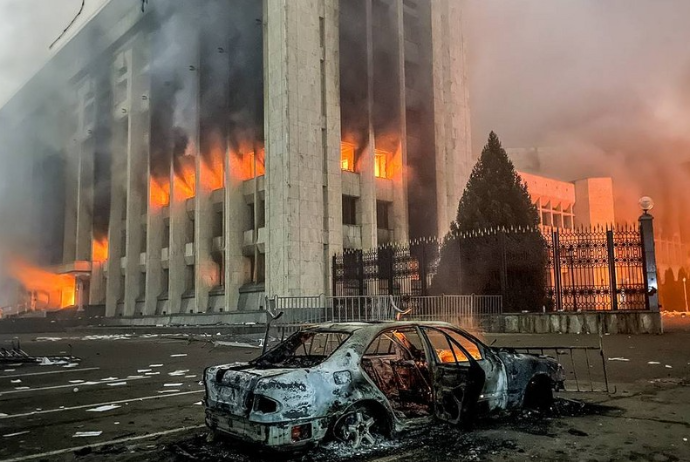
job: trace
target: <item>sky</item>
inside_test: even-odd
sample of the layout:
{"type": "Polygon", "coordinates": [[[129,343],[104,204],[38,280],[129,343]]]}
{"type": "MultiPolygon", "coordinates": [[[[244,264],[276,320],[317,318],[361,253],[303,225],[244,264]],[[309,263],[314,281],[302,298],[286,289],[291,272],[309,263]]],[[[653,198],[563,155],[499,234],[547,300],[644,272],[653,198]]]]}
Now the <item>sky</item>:
{"type": "MultiPolygon", "coordinates": [[[[570,180],[586,176],[613,176],[616,183],[618,211],[628,218],[635,217],[637,198],[644,194],[655,195],[667,204],[665,215],[690,215],[678,198],[684,194],[684,181],[690,181],[676,166],[690,159],[690,45],[690,0],[465,0],[464,25],[466,41],[474,149],[478,154],[491,129],[496,131],[506,147],[558,146],[568,153],[551,165],[549,174],[570,180]]],[[[47,49],[80,8],[81,0],[0,0],[0,105],[55,52],[47,49]]],[[[85,0],[85,8],[72,33],[108,0],[85,0]]]]}

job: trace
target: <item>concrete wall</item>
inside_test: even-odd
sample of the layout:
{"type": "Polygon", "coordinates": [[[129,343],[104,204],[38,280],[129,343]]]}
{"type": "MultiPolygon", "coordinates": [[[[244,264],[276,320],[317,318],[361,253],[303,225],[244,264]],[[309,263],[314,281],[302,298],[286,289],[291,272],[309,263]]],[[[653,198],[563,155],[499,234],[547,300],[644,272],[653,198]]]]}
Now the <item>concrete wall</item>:
{"type": "Polygon", "coordinates": [[[487,320],[484,326],[486,332],[497,333],[546,334],[552,333],[575,334],[607,333],[612,334],[663,334],[663,328],[659,312],[642,311],[626,312],[620,311],[618,312],[556,313],[528,313],[496,315],[487,320]]]}

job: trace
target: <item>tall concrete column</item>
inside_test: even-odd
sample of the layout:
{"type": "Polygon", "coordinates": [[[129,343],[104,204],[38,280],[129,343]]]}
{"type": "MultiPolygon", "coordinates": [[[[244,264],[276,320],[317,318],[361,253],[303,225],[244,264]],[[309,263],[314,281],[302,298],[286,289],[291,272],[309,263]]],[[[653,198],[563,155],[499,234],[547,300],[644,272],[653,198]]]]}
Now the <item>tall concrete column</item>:
{"type": "Polygon", "coordinates": [[[213,181],[210,177],[214,174],[211,167],[204,160],[202,155],[197,155],[196,164],[196,184],[194,229],[195,237],[194,245],[195,253],[195,288],[196,308],[197,312],[207,312],[209,305],[209,291],[217,284],[218,276],[218,269],[211,256],[213,232],[213,205],[211,196],[213,181]]]}
{"type": "Polygon", "coordinates": [[[148,200],[147,195],[146,161],[148,157],[148,149],[149,117],[148,106],[141,97],[149,91],[149,77],[143,70],[148,61],[148,38],[139,35],[132,46],[130,66],[131,72],[129,91],[128,147],[127,180],[126,249],[124,315],[131,316],[135,314],[136,301],[143,294],[140,259],[140,254],[142,250],[143,230],[142,214],[145,210],[144,201],[148,200]]]}
{"type": "Polygon", "coordinates": [[[336,0],[265,0],[264,8],[267,27],[265,60],[266,142],[266,189],[268,245],[266,257],[267,295],[316,295],[327,292],[328,252],[334,251],[337,244],[336,220],[341,216],[331,216],[339,210],[333,201],[341,201],[339,183],[340,138],[338,96],[338,76],[337,67],[328,60],[338,59],[333,53],[324,54],[324,41],[336,42],[338,21],[336,0]],[[333,223],[328,234],[328,241],[324,239],[324,222],[333,223]],[[336,194],[324,194],[324,186],[336,194]]]}
{"type": "Polygon", "coordinates": [[[78,198],[79,194],[78,174],[79,168],[79,145],[74,140],[67,145],[66,160],[66,167],[64,172],[65,178],[65,198],[64,221],[63,252],[63,263],[74,262],[76,254],[78,198]]]}
{"type": "Polygon", "coordinates": [[[224,159],[225,173],[225,188],[223,222],[224,250],[225,311],[234,311],[238,309],[240,287],[245,283],[248,278],[247,265],[242,251],[245,226],[249,221],[249,212],[243,196],[243,185],[242,166],[238,154],[229,150],[224,159]]]}
{"type": "Polygon", "coordinates": [[[368,142],[366,148],[362,150],[359,161],[360,189],[361,194],[359,199],[360,213],[360,221],[362,237],[362,248],[367,249],[377,247],[376,198],[375,155],[375,138],[373,118],[374,102],[374,62],[373,39],[373,23],[372,0],[366,0],[366,11],[365,15],[366,29],[366,49],[367,71],[366,79],[367,87],[367,98],[368,142]]]}
{"type": "Polygon", "coordinates": [[[409,230],[407,177],[406,173],[407,163],[407,122],[405,64],[404,13],[404,7],[403,0],[395,0],[393,7],[397,36],[397,83],[399,91],[399,136],[400,142],[398,150],[391,159],[392,167],[391,179],[393,187],[393,241],[402,242],[409,240],[409,230]]]}
{"type": "Polygon", "coordinates": [[[94,149],[93,142],[80,140],[79,145],[79,157],[78,180],[76,245],[75,258],[77,260],[85,261],[91,259],[92,234],[93,194],[94,149]]]}
{"type": "Polygon", "coordinates": [[[471,147],[470,116],[467,77],[465,61],[465,45],[462,25],[461,2],[453,0],[436,0],[430,3],[431,7],[433,92],[435,135],[438,225],[439,235],[444,236],[449,230],[450,222],[456,218],[458,204],[474,163],[471,147]]]}
{"type": "MultiPolygon", "coordinates": [[[[173,166],[171,174],[170,227],[169,258],[169,313],[179,313],[182,309],[182,296],[187,289],[187,261],[185,257],[188,238],[188,231],[190,216],[187,206],[188,199],[196,205],[196,198],[189,196],[190,180],[194,181],[193,189],[195,196],[202,186],[196,182],[198,178],[199,136],[199,38],[197,29],[189,43],[185,44],[188,48],[183,55],[191,62],[179,62],[180,76],[183,81],[182,88],[185,93],[184,102],[185,108],[175,108],[183,114],[185,120],[175,120],[184,131],[188,139],[188,146],[185,155],[173,159],[173,166]],[[194,167],[195,173],[185,178],[180,176],[181,169],[187,172],[194,167]]],[[[198,22],[190,22],[189,27],[198,27],[198,22]]],[[[196,233],[197,225],[196,221],[192,232],[196,233]]],[[[196,242],[200,236],[194,236],[196,242]]]]}

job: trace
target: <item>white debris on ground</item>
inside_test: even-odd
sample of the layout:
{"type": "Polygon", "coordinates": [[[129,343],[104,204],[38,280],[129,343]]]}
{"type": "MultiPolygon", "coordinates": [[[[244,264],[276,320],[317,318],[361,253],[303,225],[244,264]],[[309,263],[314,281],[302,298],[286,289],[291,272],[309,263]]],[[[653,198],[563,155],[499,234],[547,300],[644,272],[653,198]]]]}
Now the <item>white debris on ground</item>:
{"type": "Polygon", "coordinates": [[[168,373],[169,376],[184,376],[190,370],[176,370],[176,371],[168,373]]]}
{"type": "Polygon", "coordinates": [[[21,432],[17,432],[3,435],[4,438],[8,438],[17,436],[27,434],[30,432],[28,431],[19,431],[21,432]]]}
{"type": "Polygon", "coordinates": [[[39,365],[43,366],[56,365],[65,365],[69,364],[69,362],[65,360],[52,360],[47,357],[42,357],[40,360],[39,365]]]}
{"type": "Polygon", "coordinates": [[[88,409],[87,412],[104,412],[116,409],[122,407],[119,405],[109,404],[111,405],[105,405],[99,406],[95,408],[88,409]]]}
{"type": "Polygon", "coordinates": [[[657,361],[650,361],[646,364],[653,365],[660,365],[661,363],[657,361]]]}
{"type": "Polygon", "coordinates": [[[147,367],[151,368],[158,368],[163,367],[163,364],[152,364],[147,367]]]}
{"type": "Polygon", "coordinates": [[[119,386],[123,386],[127,385],[127,382],[112,382],[114,383],[109,383],[106,385],[113,387],[119,386]]]}
{"type": "Polygon", "coordinates": [[[665,365],[665,368],[667,368],[671,369],[673,367],[670,365],[665,365]]]}
{"type": "Polygon", "coordinates": [[[160,375],[160,372],[146,372],[145,375],[148,376],[160,375]]]}
{"type": "Polygon", "coordinates": [[[608,358],[608,361],[614,361],[627,362],[631,361],[629,359],[622,357],[616,357],[612,358],[608,358]]]}
{"type": "Polygon", "coordinates": [[[95,437],[99,436],[104,432],[100,431],[77,431],[73,436],[73,438],[80,437],[95,437]]]}
{"type": "Polygon", "coordinates": [[[186,354],[173,354],[169,356],[172,358],[181,357],[185,357],[188,355],[186,354]]]}
{"type": "Polygon", "coordinates": [[[8,417],[8,414],[2,413],[0,413],[0,418],[8,417]]]}
{"type": "Polygon", "coordinates": [[[183,383],[168,383],[164,384],[164,387],[179,387],[183,385],[183,383]]]}
{"type": "Polygon", "coordinates": [[[151,372],[151,369],[139,369],[138,368],[137,373],[142,373],[151,372]]]}
{"type": "Polygon", "coordinates": [[[10,383],[13,384],[17,384],[22,383],[21,379],[17,379],[15,380],[11,380],[10,383]]]}
{"type": "Polygon", "coordinates": [[[214,346],[224,346],[242,348],[261,348],[261,345],[253,345],[248,343],[231,341],[214,341],[212,342],[214,346]]]}

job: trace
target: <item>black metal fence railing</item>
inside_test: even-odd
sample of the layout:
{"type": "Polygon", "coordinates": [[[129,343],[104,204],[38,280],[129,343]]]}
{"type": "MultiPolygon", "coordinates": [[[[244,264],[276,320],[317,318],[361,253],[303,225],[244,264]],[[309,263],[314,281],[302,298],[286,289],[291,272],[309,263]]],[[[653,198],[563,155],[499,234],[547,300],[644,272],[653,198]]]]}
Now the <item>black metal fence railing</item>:
{"type": "MultiPolygon", "coordinates": [[[[534,310],[563,311],[643,310],[648,308],[648,290],[646,282],[643,242],[639,226],[634,225],[618,225],[610,227],[584,227],[572,230],[540,227],[547,256],[544,307],[535,305],[534,310]]],[[[349,250],[333,257],[333,296],[391,295],[431,296],[432,281],[439,270],[441,240],[437,238],[416,239],[405,244],[385,245],[369,250],[349,250]]],[[[505,229],[501,228],[468,233],[454,237],[459,245],[469,248],[490,248],[492,252],[503,256],[490,271],[500,275],[500,283],[476,295],[501,295],[508,311],[512,304],[510,295],[515,287],[522,284],[523,263],[528,260],[533,248],[521,248],[525,233],[540,232],[534,229],[505,229]]]]}
{"type": "Polygon", "coordinates": [[[544,233],[548,247],[547,295],[554,309],[568,311],[613,310],[644,310],[647,306],[642,240],[639,229],[634,226],[623,225],[610,228],[586,228],[575,230],[552,230],[544,233]]]}

